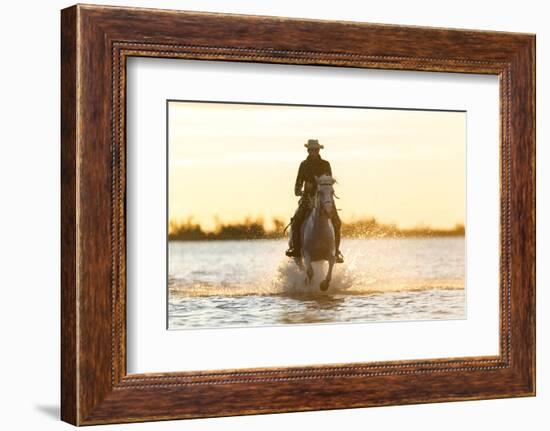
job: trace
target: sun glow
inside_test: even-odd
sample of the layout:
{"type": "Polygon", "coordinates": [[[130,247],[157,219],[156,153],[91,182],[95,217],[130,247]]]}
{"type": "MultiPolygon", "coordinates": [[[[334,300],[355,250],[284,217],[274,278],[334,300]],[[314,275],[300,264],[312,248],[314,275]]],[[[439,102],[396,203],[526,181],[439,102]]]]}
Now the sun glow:
{"type": "Polygon", "coordinates": [[[465,176],[466,112],[345,108],[185,102],[169,102],[168,136],[169,156],[169,221],[174,222],[191,220],[206,230],[212,230],[224,223],[234,223],[249,219],[259,219],[270,229],[274,228],[273,219],[287,222],[298,204],[293,189],[299,164],[308,155],[303,145],[309,138],[317,139],[326,148],[321,151],[321,157],[329,161],[338,182],[335,186],[341,218],[344,223],[374,218],[380,223],[406,229],[422,226],[434,229],[451,229],[465,222],[465,176]]]}

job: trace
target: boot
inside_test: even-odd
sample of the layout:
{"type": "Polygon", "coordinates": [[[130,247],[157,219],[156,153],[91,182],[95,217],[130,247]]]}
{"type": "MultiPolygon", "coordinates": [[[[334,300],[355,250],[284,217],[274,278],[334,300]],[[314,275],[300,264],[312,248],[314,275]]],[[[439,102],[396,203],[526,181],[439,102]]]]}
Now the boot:
{"type": "Polygon", "coordinates": [[[339,248],[340,246],[340,242],[341,236],[340,229],[335,229],[335,250],[336,248],[335,257],[335,262],[338,263],[343,263],[344,259],[342,254],[339,248]]]}
{"type": "Polygon", "coordinates": [[[286,256],[291,257],[301,257],[300,235],[300,231],[299,226],[296,226],[297,222],[296,224],[292,219],[291,231],[292,235],[291,240],[291,245],[289,249],[285,252],[286,256]]]}
{"type": "Polygon", "coordinates": [[[300,251],[299,250],[294,248],[295,247],[291,247],[285,251],[285,255],[289,257],[300,257],[301,255],[300,251]]]}

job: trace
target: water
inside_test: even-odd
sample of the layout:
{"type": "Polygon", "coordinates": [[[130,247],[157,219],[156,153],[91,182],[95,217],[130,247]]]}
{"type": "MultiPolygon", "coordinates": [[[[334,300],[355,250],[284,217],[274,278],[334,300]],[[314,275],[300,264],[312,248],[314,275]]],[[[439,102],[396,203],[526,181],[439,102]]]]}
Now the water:
{"type": "Polygon", "coordinates": [[[169,329],[257,326],[295,324],[367,322],[378,321],[460,319],[465,318],[464,264],[464,239],[460,237],[443,238],[369,239],[343,239],[342,248],[346,262],[335,265],[329,290],[321,293],[319,286],[328,266],[326,262],[314,263],[314,279],[310,285],[305,285],[305,275],[284,253],[287,243],[283,240],[169,242],[169,329]]]}

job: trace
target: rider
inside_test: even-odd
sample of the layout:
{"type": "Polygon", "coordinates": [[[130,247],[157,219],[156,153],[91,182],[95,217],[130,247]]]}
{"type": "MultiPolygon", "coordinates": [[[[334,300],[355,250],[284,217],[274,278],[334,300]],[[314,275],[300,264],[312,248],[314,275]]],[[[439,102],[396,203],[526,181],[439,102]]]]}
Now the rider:
{"type": "MultiPolygon", "coordinates": [[[[285,254],[290,257],[301,257],[301,226],[310,210],[316,191],[316,185],[315,176],[327,175],[332,176],[330,163],[320,157],[319,150],[325,148],[315,139],[309,139],[305,147],[307,148],[308,156],[305,160],[301,162],[295,184],[294,192],[296,196],[301,196],[298,207],[294,215],[291,219],[291,233],[292,231],[291,245],[285,254]],[[301,190],[305,182],[304,191],[301,190]]],[[[340,243],[340,233],[341,223],[337,211],[334,211],[331,219],[335,233],[336,263],[343,263],[343,257],[339,249],[340,243]]]]}

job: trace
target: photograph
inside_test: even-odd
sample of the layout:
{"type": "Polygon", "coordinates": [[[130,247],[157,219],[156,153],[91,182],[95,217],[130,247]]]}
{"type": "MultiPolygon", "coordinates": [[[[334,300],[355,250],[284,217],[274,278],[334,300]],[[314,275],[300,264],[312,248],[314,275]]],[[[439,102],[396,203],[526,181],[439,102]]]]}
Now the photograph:
{"type": "Polygon", "coordinates": [[[429,320],[465,319],[466,111],[410,108],[275,104],[238,102],[167,100],[167,260],[168,281],[167,328],[173,330],[184,329],[429,320]]]}

